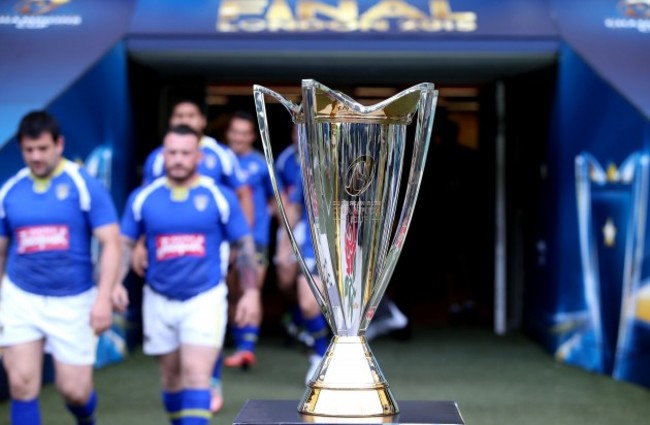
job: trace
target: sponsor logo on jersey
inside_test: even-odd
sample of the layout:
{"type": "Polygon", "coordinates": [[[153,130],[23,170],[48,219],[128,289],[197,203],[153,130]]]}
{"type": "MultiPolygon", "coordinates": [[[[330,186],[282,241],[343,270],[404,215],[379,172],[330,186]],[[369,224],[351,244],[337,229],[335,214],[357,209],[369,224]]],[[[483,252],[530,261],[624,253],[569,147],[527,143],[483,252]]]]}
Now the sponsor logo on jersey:
{"type": "Polygon", "coordinates": [[[17,229],[17,252],[20,254],[27,254],[48,251],[61,251],[68,250],[70,245],[69,227],[65,225],[46,225],[44,226],[36,226],[24,227],[17,229]]]}
{"type": "Polygon", "coordinates": [[[194,196],[193,201],[195,208],[200,212],[204,211],[207,207],[208,205],[209,199],[207,195],[198,195],[194,196]]]}
{"type": "Polygon", "coordinates": [[[175,258],[187,256],[204,257],[206,252],[206,244],[205,235],[201,234],[177,234],[173,235],[160,235],[156,237],[156,260],[163,261],[175,258]]]}

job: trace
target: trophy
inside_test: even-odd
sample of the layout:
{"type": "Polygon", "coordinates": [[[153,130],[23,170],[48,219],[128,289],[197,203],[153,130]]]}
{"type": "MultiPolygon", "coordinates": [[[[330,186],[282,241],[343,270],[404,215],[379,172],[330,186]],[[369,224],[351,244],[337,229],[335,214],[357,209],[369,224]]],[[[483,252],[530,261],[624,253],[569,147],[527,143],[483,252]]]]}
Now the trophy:
{"type": "Polygon", "coordinates": [[[411,221],[420,186],[430,140],[438,93],[431,82],[418,84],[374,105],[364,106],[343,93],[331,89],[312,79],[302,80],[302,104],[295,104],[276,92],[259,85],[253,87],[260,133],[280,215],[299,263],[334,335],[326,354],[309,382],[297,409],[300,413],[317,416],[354,418],[385,417],[399,413],[398,405],[364,335],[388,284],[397,262],[411,221]],[[279,194],[268,128],[265,100],[266,95],[273,97],[287,109],[298,128],[298,147],[306,206],[321,285],[313,279],[300,253],[279,194]],[[418,112],[408,180],[401,199],[400,189],[408,127],[418,112]],[[398,224],[393,226],[400,199],[402,204],[398,224]]]}

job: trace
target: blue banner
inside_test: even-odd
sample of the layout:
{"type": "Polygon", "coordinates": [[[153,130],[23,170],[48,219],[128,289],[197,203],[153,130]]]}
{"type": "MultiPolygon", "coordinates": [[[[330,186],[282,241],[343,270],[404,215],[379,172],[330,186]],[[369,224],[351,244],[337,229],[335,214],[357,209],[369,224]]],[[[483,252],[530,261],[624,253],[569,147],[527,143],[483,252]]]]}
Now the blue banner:
{"type": "Polygon", "coordinates": [[[637,250],[639,246],[638,231],[640,218],[638,212],[645,210],[644,204],[648,199],[639,189],[646,186],[648,156],[633,154],[619,166],[610,162],[605,169],[590,153],[583,152],[576,157],[575,168],[578,233],[582,274],[581,284],[583,309],[572,312],[561,312],[555,316],[554,328],[561,338],[555,352],[557,359],[601,373],[612,374],[618,343],[623,288],[633,279],[634,271],[639,269],[637,250]]]}
{"type": "Polygon", "coordinates": [[[646,254],[650,227],[646,224],[648,188],[648,156],[650,152],[650,122],[621,95],[610,86],[571,48],[564,45],[560,52],[559,71],[551,122],[546,166],[549,171],[541,191],[539,209],[544,212],[533,247],[543,246],[547,261],[532,263],[529,274],[532,278],[530,291],[535,297],[527,313],[527,327],[561,361],[600,373],[650,386],[650,365],[640,360],[650,356],[650,336],[646,303],[647,282],[650,277],[650,255],[646,254]]]}
{"type": "Polygon", "coordinates": [[[135,11],[130,34],[172,34],[221,36],[228,35],[261,34],[265,37],[276,35],[297,34],[315,34],[331,36],[353,34],[357,37],[365,35],[376,38],[379,34],[393,36],[411,36],[421,34],[429,36],[463,36],[486,35],[504,37],[552,37],[556,34],[546,2],[542,0],[502,0],[498,2],[488,2],[481,0],[247,0],[186,0],[182,2],[174,0],[139,0],[135,11]]]}
{"type": "Polygon", "coordinates": [[[10,139],[21,116],[30,110],[45,107],[85,72],[120,40],[128,30],[132,10],[135,0],[113,0],[109,2],[100,0],[0,0],[0,88],[0,148],[10,139]]]}
{"type": "Polygon", "coordinates": [[[647,361],[650,354],[650,229],[648,225],[648,198],[650,194],[650,159],[646,155],[642,164],[643,170],[638,191],[640,200],[635,209],[636,218],[635,222],[638,243],[634,247],[634,268],[629,280],[624,283],[622,290],[621,319],[616,358],[613,373],[615,378],[650,386],[650,366],[647,361]]]}
{"type": "Polygon", "coordinates": [[[650,79],[647,74],[650,69],[650,0],[591,0],[587,2],[583,0],[550,0],[560,35],[568,43],[601,75],[649,119],[650,117],[650,79]]]}

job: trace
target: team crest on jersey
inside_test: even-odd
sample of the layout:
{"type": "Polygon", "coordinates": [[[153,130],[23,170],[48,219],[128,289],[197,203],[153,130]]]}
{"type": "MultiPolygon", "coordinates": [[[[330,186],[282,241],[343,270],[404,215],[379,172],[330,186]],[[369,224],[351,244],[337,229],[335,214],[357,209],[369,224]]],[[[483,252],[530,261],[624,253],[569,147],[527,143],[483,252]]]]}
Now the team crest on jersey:
{"type": "Polygon", "coordinates": [[[197,210],[201,212],[205,210],[207,207],[209,200],[208,196],[206,195],[195,195],[193,199],[194,205],[197,210]]]}
{"type": "Polygon", "coordinates": [[[62,183],[57,185],[55,191],[57,199],[62,201],[66,199],[69,195],[70,191],[70,187],[68,184],[62,183]]]}
{"type": "Polygon", "coordinates": [[[217,159],[214,155],[213,155],[208,154],[204,156],[204,162],[205,166],[209,169],[213,169],[216,167],[217,159]]]}

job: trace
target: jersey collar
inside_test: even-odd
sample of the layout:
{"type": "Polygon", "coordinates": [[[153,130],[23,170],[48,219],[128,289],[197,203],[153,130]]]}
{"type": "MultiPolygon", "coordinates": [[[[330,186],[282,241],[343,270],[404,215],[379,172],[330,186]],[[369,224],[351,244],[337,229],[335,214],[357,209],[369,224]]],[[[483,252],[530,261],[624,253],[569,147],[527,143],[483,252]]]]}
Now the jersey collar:
{"type": "Polygon", "coordinates": [[[167,177],[165,181],[165,185],[170,191],[170,197],[172,201],[181,202],[187,200],[189,196],[189,192],[193,189],[199,186],[201,182],[201,176],[199,175],[189,186],[185,187],[176,187],[171,185],[169,180],[167,177]]]}
{"type": "Polygon", "coordinates": [[[49,188],[52,180],[62,174],[67,164],[68,160],[62,157],[59,162],[57,166],[51,174],[45,178],[41,178],[34,175],[30,172],[29,176],[33,181],[33,188],[36,193],[42,193],[46,192],[49,188]]]}

